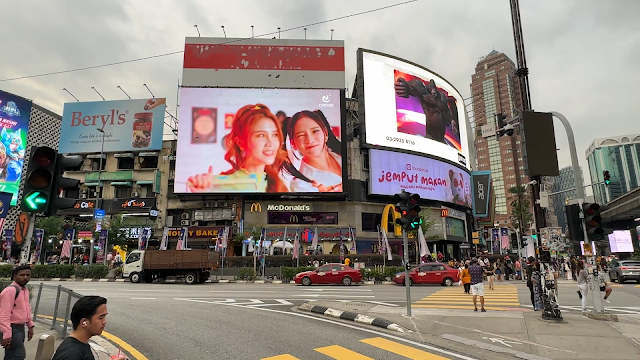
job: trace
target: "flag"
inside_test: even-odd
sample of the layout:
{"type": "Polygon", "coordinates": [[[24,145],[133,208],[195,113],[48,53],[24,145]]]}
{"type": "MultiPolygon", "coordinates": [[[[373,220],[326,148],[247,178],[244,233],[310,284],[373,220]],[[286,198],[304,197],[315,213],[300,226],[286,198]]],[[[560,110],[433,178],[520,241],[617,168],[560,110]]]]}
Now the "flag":
{"type": "Polygon", "coordinates": [[[314,251],[314,252],[317,250],[318,246],[318,230],[316,225],[313,235],[313,237],[311,247],[314,251]]]}
{"type": "Polygon", "coordinates": [[[387,253],[387,257],[389,261],[393,260],[392,255],[392,254],[388,239],[386,232],[383,229],[382,231],[382,235],[384,243],[385,248],[387,253]]]}
{"type": "Polygon", "coordinates": [[[44,230],[42,229],[35,229],[34,232],[35,243],[33,256],[31,260],[31,263],[37,263],[41,254],[42,242],[43,244],[44,230]]]}
{"type": "Polygon", "coordinates": [[[507,228],[502,228],[500,229],[501,239],[501,248],[504,249],[508,249],[510,245],[510,238],[509,229],[507,228]]]}
{"type": "Polygon", "coordinates": [[[168,244],[168,233],[169,229],[168,227],[164,227],[162,238],[160,246],[160,250],[167,250],[168,244]]]}
{"type": "Polygon", "coordinates": [[[431,254],[429,254],[428,246],[427,245],[426,240],[422,231],[422,229],[418,229],[418,237],[420,249],[420,259],[424,262],[426,262],[426,257],[431,254]]]}
{"type": "Polygon", "coordinates": [[[185,227],[183,227],[180,232],[180,233],[176,247],[176,250],[185,250],[186,248],[187,228],[185,227]]]}
{"type": "Polygon", "coordinates": [[[378,238],[378,250],[379,254],[384,254],[385,250],[384,244],[382,240],[381,231],[379,225],[378,228],[377,234],[378,238]]]}
{"type": "Polygon", "coordinates": [[[221,244],[223,249],[226,249],[228,245],[228,240],[230,229],[228,226],[224,228],[224,230],[221,241],[223,242],[221,244]]]}
{"type": "Polygon", "coordinates": [[[353,229],[350,225],[349,227],[349,236],[352,242],[352,245],[350,250],[355,252],[357,253],[356,241],[355,236],[354,234],[353,229]]]}
{"type": "Polygon", "coordinates": [[[61,258],[70,258],[71,254],[71,241],[69,240],[64,240],[63,243],[63,245],[61,253],[61,258]]]}
{"type": "Polygon", "coordinates": [[[294,246],[292,259],[298,259],[299,257],[299,246],[300,248],[299,239],[299,235],[298,230],[297,228],[294,242],[294,246]]]}
{"type": "MultiPolygon", "coordinates": [[[[14,230],[12,229],[6,229],[5,232],[5,242],[7,254],[7,259],[11,261],[11,251],[14,235],[14,230]]],[[[4,223],[4,218],[3,221],[4,223]]]]}
{"type": "MultiPolygon", "coordinates": [[[[108,230],[106,229],[102,229],[98,237],[98,251],[96,259],[96,262],[102,262],[104,259],[105,250],[108,237],[108,230]]],[[[149,235],[148,231],[150,230],[145,229],[146,235],[145,233],[144,238],[143,240],[145,244],[149,235]]],[[[143,249],[147,246],[143,245],[143,249]]]]}
{"type": "Polygon", "coordinates": [[[282,242],[280,243],[282,250],[282,254],[285,255],[285,252],[287,240],[287,231],[288,229],[286,225],[285,227],[282,240],[281,240],[282,242]]]}
{"type": "Polygon", "coordinates": [[[342,230],[340,227],[339,232],[339,242],[340,258],[340,262],[342,263],[344,259],[344,254],[343,241],[342,230]]]}

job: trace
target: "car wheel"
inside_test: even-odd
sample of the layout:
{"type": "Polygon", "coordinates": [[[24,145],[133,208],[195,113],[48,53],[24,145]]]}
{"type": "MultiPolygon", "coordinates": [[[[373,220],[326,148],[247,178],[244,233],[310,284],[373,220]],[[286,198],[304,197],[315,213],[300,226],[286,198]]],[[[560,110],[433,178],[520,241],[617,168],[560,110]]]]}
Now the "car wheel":
{"type": "Polygon", "coordinates": [[[449,287],[453,285],[453,279],[451,278],[445,278],[443,282],[443,285],[449,287]]]}
{"type": "Polygon", "coordinates": [[[141,277],[139,273],[135,272],[133,273],[131,273],[129,278],[131,283],[139,283],[141,281],[141,277]]]}
{"type": "MultiPolygon", "coordinates": [[[[411,286],[413,285],[413,281],[412,279],[408,279],[408,283],[410,287],[411,286]]],[[[405,282],[404,280],[403,284],[405,287],[407,283],[407,279],[405,279],[405,282]]]]}
{"type": "Polygon", "coordinates": [[[312,283],[311,279],[308,277],[304,277],[303,279],[302,277],[301,283],[302,285],[307,286],[311,285],[312,283]]]}
{"type": "Polygon", "coordinates": [[[625,278],[622,276],[618,276],[618,282],[619,284],[623,284],[625,282],[625,278]]]}
{"type": "Polygon", "coordinates": [[[350,286],[352,284],[352,280],[349,276],[345,276],[342,280],[342,284],[345,286],[350,286]]]}

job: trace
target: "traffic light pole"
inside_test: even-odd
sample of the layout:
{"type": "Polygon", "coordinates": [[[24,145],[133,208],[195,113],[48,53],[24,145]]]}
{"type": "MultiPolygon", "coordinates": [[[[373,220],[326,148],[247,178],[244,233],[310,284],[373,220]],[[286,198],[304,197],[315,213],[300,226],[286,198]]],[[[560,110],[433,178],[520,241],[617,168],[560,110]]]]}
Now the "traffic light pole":
{"type": "Polygon", "coordinates": [[[411,310],[411,280],[409,272],[409,267],[408,246],[407,231],[403,229],[403,244],[404,248],[403,255],[405,267],[405,277],[406,299],[407,317],[412,317],[411,310]]]}
{"type": "MultiPolygon", "coordinates": [[[[586,197],[579,166],[574,134],[570,124],[566,117],[559,113],[552,111],[551,114],[561,121],[567,133],[570,152],[571,161],[574,174],[575,183],[575,187],[581,218],[584,220],[583,204],[586,197]]],[[[604,313],[599,286],[592,267],[589,272],[589,281],[593,302],[594,312],[604,313]]],[[[586,243],[590,242],[585,224],[583,224],[583,234],[586,243]]],[[[595,264],[595,259],[591,258],[593,264],[595,264]]]]}
{"type": "Polygon", "coordinates": [[[29,264],[30,260],[31,244],[32,239],[35,225],[36,216],[35,212],[29,215],[29,223],[26,236],[24,240],[24,244],[21,251],[20,265],[29,264]]]}

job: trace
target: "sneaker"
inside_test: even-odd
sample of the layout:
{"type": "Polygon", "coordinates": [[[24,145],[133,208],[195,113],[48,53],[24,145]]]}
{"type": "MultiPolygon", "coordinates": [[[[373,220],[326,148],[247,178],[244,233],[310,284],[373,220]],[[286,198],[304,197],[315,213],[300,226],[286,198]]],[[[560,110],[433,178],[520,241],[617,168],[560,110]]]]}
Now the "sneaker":
{"type": "Polygon", "coordinates": [[[474,311],[477,312],[478,310],[479,309],[475,308],[474,311]]]}
{"type": "Polygon", "coordinates": [[[485,312],[487,311],[483,308],[482,307],[481,312],[485,312]]]}
{"type": "Polygon", "coordinates": [[[604,299],[603,297],[603,302],[608,303],[606,304],[611,304],[611,303],[608,299],[604,299]]]}
{"type": "Polygon", "coordinates": [[[577,293],[580,299],[582,299],[582,295],[580,291],[578,289],[577,293]]]}

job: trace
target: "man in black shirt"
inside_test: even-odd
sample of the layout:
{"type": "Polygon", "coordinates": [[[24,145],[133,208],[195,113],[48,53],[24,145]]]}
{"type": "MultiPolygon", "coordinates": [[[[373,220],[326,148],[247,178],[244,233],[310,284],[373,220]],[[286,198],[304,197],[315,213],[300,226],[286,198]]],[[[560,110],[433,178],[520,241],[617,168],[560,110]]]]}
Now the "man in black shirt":
{"type": "MultiPolygon", "coordinates": [[[[98,296],[85,296],[77,301],[72,309],[70,317],[73,325],[73,331],[60,345],[53,356],[52,360],[96,360],[88,343],[89,339],[94,336],[101,334],[106,324],[107,309],[106,304],[108,299],[98,296]]],[[[114,360],[126,360],[125,356],[111,358],[114,360]]]]}

